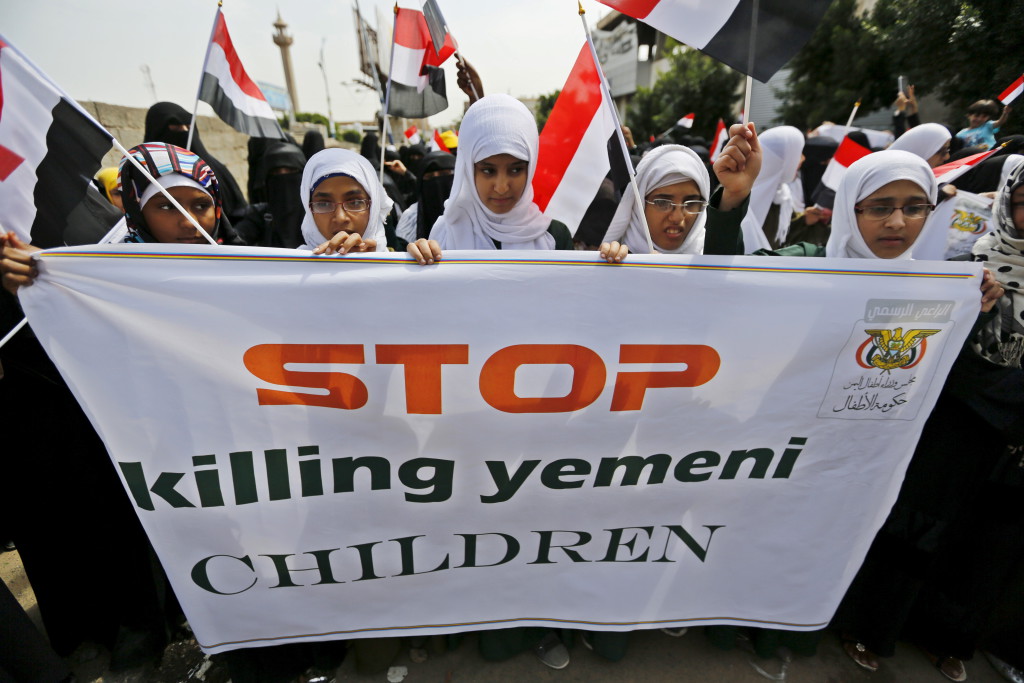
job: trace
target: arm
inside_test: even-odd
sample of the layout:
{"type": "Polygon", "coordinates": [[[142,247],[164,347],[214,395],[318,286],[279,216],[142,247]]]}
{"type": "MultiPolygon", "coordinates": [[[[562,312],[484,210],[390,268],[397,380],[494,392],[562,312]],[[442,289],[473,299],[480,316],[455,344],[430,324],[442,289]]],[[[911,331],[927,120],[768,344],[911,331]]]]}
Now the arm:
{"type": "Polygon", "coordinates": [[[994,122],[993,127],[999,129],[1004,125],[1008,119],[1009,114],[1012,109],[1011,105],[1005,105],[999,119],[994,122]]]}
{"type": "Polygon", "coordinates": [[[458,54],[456,62],[457,68],[457,81],[459,88],[469,97],[470,105],[485,95],[481,80],[475,68],[471,65],[458,54]]]}
{"type": "Polygon", "coordinates": [[[762,161],[762,152],[753,123],[732,125],[729,131],[730,139],[713,165],[714,171],[723,189],[719,210],[730,211],[744,202],[749,196],[751,188],[760,170],[762,161]]]}

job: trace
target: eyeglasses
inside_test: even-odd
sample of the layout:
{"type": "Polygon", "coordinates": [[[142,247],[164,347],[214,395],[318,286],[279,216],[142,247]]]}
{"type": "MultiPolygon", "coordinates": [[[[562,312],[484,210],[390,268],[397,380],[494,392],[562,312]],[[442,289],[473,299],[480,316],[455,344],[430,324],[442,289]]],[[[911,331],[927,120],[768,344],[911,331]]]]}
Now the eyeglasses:
{"type": "Polygon", "coordinates": [[[880,205],[865,207],[854,206],[854,212],[864,215],[871,220],[884,220],[888,218],[897,210],[901,211],[905,219],[910,220],[921,220],[926,218],[935,207],[931,204],[916,204],[900,207],[885,205],[880,205]]]}
{"type": "Polygon", "coordinates": [[[663,198],[657,198],[652,200],[645,200],[647,204],[652,206],[662,213],[670,213],[677,207],[682,208],[685,213],[696,215],[702,213],[709,202],[701,200],[689,200],[678,204],[663,198]]]}
{"type": "Polygon", "coordinates": [[[313,201],[309,203],[310,210],[315,214],[334,214],[340,205],[346,213],[362,213],[369,209],[371,202],[369,199],[352,199],[341,202],[337,202],[321,200],[313,201]]]}

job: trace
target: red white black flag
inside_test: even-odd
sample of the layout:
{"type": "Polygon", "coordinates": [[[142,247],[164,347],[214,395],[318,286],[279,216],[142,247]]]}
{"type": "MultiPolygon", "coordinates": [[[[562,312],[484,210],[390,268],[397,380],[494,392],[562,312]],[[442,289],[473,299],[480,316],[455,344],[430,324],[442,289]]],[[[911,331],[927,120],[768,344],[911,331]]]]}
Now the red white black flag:
{"type": "Polygon", "coordinates": [[[991,150],[956,160],[932,169],[936,177],[936,181],[940,184],[952,182],[972,169],[979,163],[990,157],[1003,148],[997,147],[991,150]]]}
{"type": "Polygon", "coordinates": [[[717,123],[716,129],[709,154],[709,160],[713,164],[721,153],[728,139],[728,130],[723,120],[720,118],[717,123]]]}
{"type": "Polygon", "coordinates": [[[839,144],[833,157],[827,165],[820,182],[833,191],[837,191],[843,176],[850,165],[859,159],[871,153],[870,149],[859,144],[847,136],[839,144]]]}
{"type": "Polygon", "coordinates": [[[1021,75],[1000,94],[999,99],[1002,104],[1008,105],[1024,92],[1024,75],[1021,75]]]}
{"type": "Polygon", "coordinates": [[[395,22],[393,57],[390,69],[390,97],[388,111],[390,115],[408,118],[425,118],[445,110],[448,106],[446,94],[444,72],[438,67],[456,51],[457,47],[449,32],[444,34],[444,43],[435,47],[425,15],[418,10],[398,8],[395,22]]]}
{"type": "MultiPolygon", "coordinates": [[[[743,73],[748,73],[754,0],[597,0],[603,4],[639,20],[743,73]]],[[[809,39],[820,22],[831,0],[759,0],[756,38],[752,66],[749,75],[765,83],[790,60],[809,39]]]]}
{"type": "Polygon", "coordinates": [[[280,127],[275,114],[259,88],[248,76],[235,50],[227,29],[223,13],[218,9],[215,19],[214,27],[203,70],[198,99],[208,103],[223,121],[238,131],[254,137],[287,139],[280,127]]]}
{"type": "Polygon", "coordinates": [[[4,229],[13,230],[23,240],[44,248],[63,245],[69,218],[83,202],[104,155],[112,147],[112,136],[70,97],[30,61],[0,36],[0,206],[4,207],[0,221],[4,229]]]}
{"type": "MultiPolygon", "coordinates": [[[[574,234],[594,203],[602,200],[602,189],[622,189],[629,178],[610,103],[605,100],[598,70],[588,45],[584,44],[540,135],[537,170],[533,179],[534,201],[545,214],[566,224],[574,234]],[[610,180],[612,188],[607,188],[606,179],[610,180]]],[[[605,222],[605,229],[614,211],[613,206],[605,222]]],[[[613,201],[610,190],[603,199],[613,201]]]]}

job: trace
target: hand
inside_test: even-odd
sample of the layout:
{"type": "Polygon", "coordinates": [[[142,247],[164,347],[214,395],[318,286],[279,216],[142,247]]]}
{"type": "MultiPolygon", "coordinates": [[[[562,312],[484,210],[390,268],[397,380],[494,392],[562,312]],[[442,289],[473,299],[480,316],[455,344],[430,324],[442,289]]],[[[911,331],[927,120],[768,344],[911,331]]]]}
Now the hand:
{"type": "Polygon", "coordinates": [[[459,87],[469,98],[471,104],[484,96],[484,91],[480,77],[474,68],[459,55],[456,59],[457,71],[457,82],[459,87]]]}
{"type": "Polygon", "coordinates": [[[762,162],[762,152],[753,123],[731,125],[729,131],[730,138],[712,167],[723,188],[723,195],[719,208],[723,211],[729,211],[738,206],[749,196],[751,188],[759,173],[762,162]]]}
{"type": "Polygon", "coordinates": [[[599,249],[600,256],[609,263],[622,263],[629,252],[627,246],[618,242],[610,242],[612,243],[603,242],[599,249]]]}
{"type": "Polygon", "coordinates": [[[981,306],[981,311],[986,313],[992,310],[999,298],[1003,296],[1005,290],[986,267],[983,270],[983,277],[980,289],[982,293],[981,306]]]}
{"type": "Polygon", "coordinates": [[[806,208],[804,216],[805,223],[809,226],[815,225],[823,219],[822,209],[815,206],[811,206],[806,208]]]}
{"type": "Polygon", "coordinates": [[[908,85],[907,102],[907,108],[906,112],[908,116],[915,115],[918,111],[918,103],[915,94],[915,85],[908,85]]]}
{"type": "Polygon", "coordinates": [[[396,160],[392,161],[385,161],[384,164],[386,168],[394,172],[400,176],[404,176],[407,172],[407,168],[401,160],[396,160]]]}
{"type": "Polygon", "coordinates": [[[13,231],[5,234],[0,233],[0,274],[4,288],[12,294],[16,294],[19,287],[31,285],[38,274],[38,268],[32,254],[42,250],[37,247],[24,242],[13,231]]]}
{"type": "Polygon", "coordinates": [[[899,92],[895,101],[893,105],[896,109],[901,112],[905,110],[909,101],[906,95],[902,92],[903,91],[899,92]]]}
{"type": "Polygon", "coordinates": [[[621,125],[621,130],[627,146],[627,148],[631,149],[636,147],[631,131],[626,125],[621,125]]]}
{"type": "Polygon", "coordinates": [[[421,238],[407,245],[407,252],[421,265],[429,265],[441,260],[442,253],[438,242],[434,240],[429,240],[421,238]]]}
{"type": "Polygon", "coordinates": [[[376,250],[376,240],[363,240],[362,236],[357,233],[350,233],[342,231],[333,236],[330,240],[321,244],[313,250],[313,255],[330,255],[336,253],[340,255],[352,252],[367,252],[376,250]]]}

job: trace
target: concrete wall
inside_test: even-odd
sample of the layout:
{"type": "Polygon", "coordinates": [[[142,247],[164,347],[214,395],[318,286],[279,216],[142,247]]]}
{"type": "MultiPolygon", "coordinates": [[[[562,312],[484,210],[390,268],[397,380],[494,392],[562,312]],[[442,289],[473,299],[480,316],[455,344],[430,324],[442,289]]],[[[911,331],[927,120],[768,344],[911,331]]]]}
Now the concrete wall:
{"type": "MultiPolygon", "coordinates": [[[[205,146],[209,152],[228,167],[244,193],[247,187],[248,167],[248,136],[234,130],[218,118],[199,115],[197,119],[197,126],[205,146]]],[[[127,149],[143,142],[146,109],[121,106],[89,101],[80,103],[88,111],[127,149]]],[[[122,155],[117,149],[112,149],[103,159],[103,166],[118,166],[122,155]]]]}

